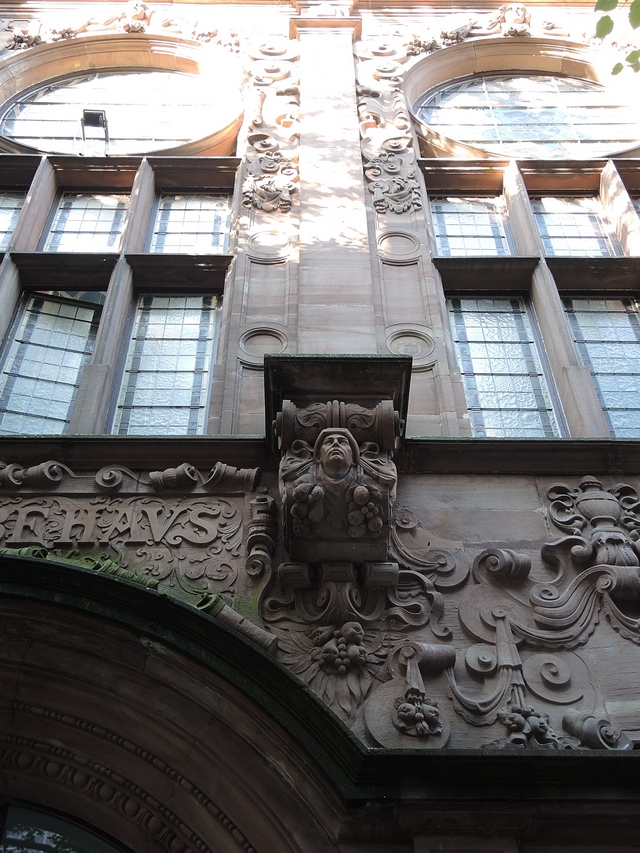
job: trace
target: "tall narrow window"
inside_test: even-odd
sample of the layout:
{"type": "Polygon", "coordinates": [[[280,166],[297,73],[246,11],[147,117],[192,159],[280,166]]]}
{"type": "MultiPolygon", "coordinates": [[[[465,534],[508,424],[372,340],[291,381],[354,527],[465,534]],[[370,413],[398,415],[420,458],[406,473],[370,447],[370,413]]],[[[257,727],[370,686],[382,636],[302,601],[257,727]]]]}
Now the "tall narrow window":
{"type": "Polygon", "coordinates": [[[612,434],[617,437],[640,438],[640,319],[637,301],[626,299],[563,299],[569,325],[584,365],[590,369],[603,410],[612,434]]]}
{"type": "Polygon", "coordinates": [[[24,192],[2,192],[0,195],[0,251],[5,251],[8,246],[20,213],[22,209],[26,195],[24,192]]]}
{"type": "Polygon", "coordinates": [[[230,217],[229,198],[226,194],[163,194],[160,199],[151,242],[151,251],[158,253],[188,253],[211,254],[224,253],[227,249],[230,217]]]}
{"type": "Polygon", "coordinates": [[[67,430],[83,367],[90,360],[99,320],[101,307],[70,299],[59,299],[49,294],[35,294],[28,300],[14,340],[10,347],[0,379],[0,434],[64,434],[67,430]]]}
{"type": "Polygon", "coordinates": [[[473,431],[476,436],[501,437],[551,437],[559,434],[559,426],[552,407],[548,385],[544,375],[532,324],[522,298],[454,298],[449,300],[450,316],[456,351],[464,382],[473,431]]]}
{"type": "Polygon", "coordinates": [[[510,254],[505,228],[505,212],[502,198],[431,198],[430,202],[438,254],[442,256],[498,256],[510,254]]]}
{"type": "Polygon", "coordinates": [[[553,256],[585,257],[619,255],[623,253],[622,248],[598,200],[592,197],[578,198],[547,198],[532,199],[532,207],[536,219],[546,255],[553,256]]]}
{"type": "Polygon", "coordinates": [[[212,296],[142,296],[138,306],[117,412],[114,432],[118,434],[139,435],[193,435],[203,431],[216,322],[217,299],[212,296]]]}
{"type": "Polygon", "coordinates": [[[76,193],[64,192],[61,198],[44,246],[44,251],[55,252],[118,252],[120,247],[120,238],[129,201],[129,195],[102,195],[90,193],[76,193]]]}

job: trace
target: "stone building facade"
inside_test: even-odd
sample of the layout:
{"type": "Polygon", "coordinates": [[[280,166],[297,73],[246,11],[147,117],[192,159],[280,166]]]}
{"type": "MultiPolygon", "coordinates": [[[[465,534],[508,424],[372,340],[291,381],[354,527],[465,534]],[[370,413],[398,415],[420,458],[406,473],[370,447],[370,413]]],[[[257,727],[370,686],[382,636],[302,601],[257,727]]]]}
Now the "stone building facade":
{"type": "Polygon", "coordinates": [[[458,853],[629,853],[640,850],[636,751],[640,746],[640,403],[640,131],[632,71],[610,72],[632,49],[621,20],[609,45],[596,41],[590,4],[399,4],[394,2],[192,3],[32,2],[2,2],[0,173],[2,375],[0,389],[0,767],[5,849],[57,849],[52,832],[76,849],[220,853],[458,853]]]}

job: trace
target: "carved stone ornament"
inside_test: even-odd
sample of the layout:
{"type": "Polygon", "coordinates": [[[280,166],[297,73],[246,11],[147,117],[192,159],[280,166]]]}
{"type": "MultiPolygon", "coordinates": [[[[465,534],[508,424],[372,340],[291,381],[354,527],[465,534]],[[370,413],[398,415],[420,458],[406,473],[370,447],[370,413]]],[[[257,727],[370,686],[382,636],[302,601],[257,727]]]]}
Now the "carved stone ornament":
{"type": "Polygon", "coordinates": [[[288,212],[292,205],[292,195],[297,192],[298,186],[299,94],[297,74],[298,42],[279,38],[256,45],[250,52],[252,61],[250,68],[253,95],[250,97],[252,116],[248,138],[249,148],[246,160],[246,175],[242,190],[242,203],[244,208],[261,210],[267,212],[288,212]]]}
{"type": "MultiPolygon", "coordinates": [[[[402,424],[390,400],[371,408],[338,402],[316,403],[301,410],[286,400],[275,424],[282,454],[279,473],[284,540],[290,561],[281,563],[262,605],[263,620],[279,638],[280,659],[314,689],[340,717],[350,724],[379,677],[391,649],[406,640],[404,629],[431,623],[431,631],[438,637],[447,636],[447,630],[437,627],[443,600],[428,575],[393,561],[391,532],[397,475],[392,458],[402,424]]],[[[437,560],[428,565],[434,571],[437,560]]]]}
{"type": "Polygon", "coordinates": [[[296,163],[291,159],[284,157],[280,151],[275,151],[248,159],[247,164],[248,173],[242,188],[242,203],[245,208],[255,207],[265,211],[290,211],[292,202],[292,193],[297,191],[298,172],[296,163]]]}
{"type": "Polygon", "coordinates": [[[51,43],[93,35],[150,33],[173,36],[209,44],[215,44],[235,54],[240,51],[242,39],[239,33],[230,30],[223,32],[214,24],[205,20],[190,19],[169,15],[162,11],[152,9],[148,4],[133,0],[103,16],[65,20],[57,10],[55,17],[14,23],[10,31],[10,37],[5,46],[10,50],[22,50],[35,47],[41,44],[51,43]]]}
{"type": "Polygon", "coordinates": [[[532,12],[523,4],[513,3],[500,6],[496,11],[472,17],[453,16],[445,22],[438,33],[426,31],[410,39],[407,45],[407,53],[410,57],[428,54],[440,49],[471,39],[488,38],[499,36],[520,38],[535,35],[549,37],[565,38],[570,35],[575,39],[585,42],[589,39],[584,35],[576,39],[575,29],[556,20],[545,20],[541,18],[541,12],[532,12]]]}
{"type": "Polygon", "coordinates": [[[251,615],[257,579],[270,569],[277,538],[276,506],[272,497],[256,491],[260,473],[258,469],[240,469],[218,461],[206,475],[187,463],[161,471],[137,472],[118,465],[107,466],[94,473],[77,474],[61,463],[50,461],[26,468],[16,463],[0,463],[0,551],[7,555],[16,554],[38,559],[59,561],[106,573],[180,599],[199,610],[210,613],[272,652],[277,639],[231,609],[236,606],[251,615]]]}
{"type": "Polygon", "coordinates": [[[383,152],[377,156],[369,158],[365,155],[366,162],[365,171],[369,190],[373,197],[374,208],[380,213],[400,213],[420,210],[422,206],[419,184],[416,177],[416,167],[413,152],[406,153],[402,156],[394,152],[383,152]]]}

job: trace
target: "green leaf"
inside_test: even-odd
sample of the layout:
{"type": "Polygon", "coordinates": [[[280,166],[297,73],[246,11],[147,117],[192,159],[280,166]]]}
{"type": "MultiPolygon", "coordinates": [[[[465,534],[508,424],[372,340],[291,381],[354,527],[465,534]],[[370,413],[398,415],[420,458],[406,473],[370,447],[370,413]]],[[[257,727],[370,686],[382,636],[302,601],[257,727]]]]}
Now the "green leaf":
{"type": "Polygon", "coordinates": [[[631,25],[634,29],[640,27],[640,0],[633,0],[630,7],[629,12],[629,21],[631,25]]]}
{"type": "Polygon", "coordinates": [[[597,0],[595,7],[595,11],[602,11],[607,12],[611,11],[616,8],[618,4],[618,0],[597,0]]]}
{"type": "Polygon", "coordinates": [[[633,64],[637,63],[640,59],[640,49],[633,51],[627,55],[625,61],[633,65],[633,64]]]}
{"type": "MultiPolygon", "coordinates": [[[[598,20],[596,27],[596,38],[604,38],[612,32],[614,25],[614,23],[610,16],[606,15],[598,20]]],[[[638,0],[634,0],[634,3],[638,2],[638,0]]]]}
{"type": "Polygon", "coordinates": [[[611,75],[616,75],[622,72],[623,68],[624,67],[622,63],[617,63],[613,68],[611,72],[613,74],[611,75]]]}

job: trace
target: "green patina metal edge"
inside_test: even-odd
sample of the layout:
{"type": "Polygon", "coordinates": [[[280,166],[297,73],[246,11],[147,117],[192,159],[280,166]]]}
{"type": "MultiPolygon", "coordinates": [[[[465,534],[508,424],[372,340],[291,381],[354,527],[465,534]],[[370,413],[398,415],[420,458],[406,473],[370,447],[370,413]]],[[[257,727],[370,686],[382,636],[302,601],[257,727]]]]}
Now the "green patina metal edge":
{"type": "Polygon", "coordinates": [[[464,802],[565,800],[640,801],[640,756],[639,752],[590,751],[420,750],[367,749],[318,698],[313,691],[266,652],[212,616],[122,577],[54,561],[4,553],[0,553],[0,596],[43,602],[92,614],[155,639],[189,656],[234,685],[279,723],[322,770],[346,802],[431,800],[453,805],[464,802]]]}

